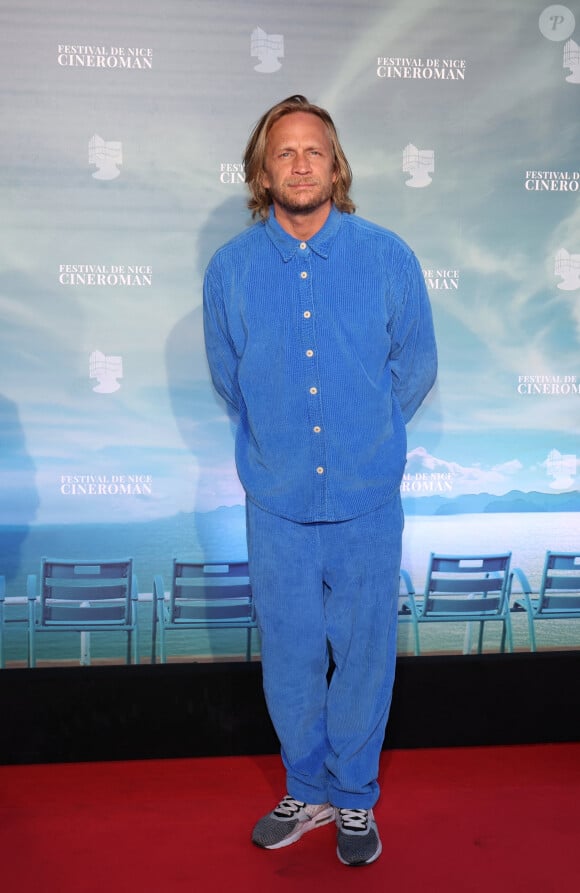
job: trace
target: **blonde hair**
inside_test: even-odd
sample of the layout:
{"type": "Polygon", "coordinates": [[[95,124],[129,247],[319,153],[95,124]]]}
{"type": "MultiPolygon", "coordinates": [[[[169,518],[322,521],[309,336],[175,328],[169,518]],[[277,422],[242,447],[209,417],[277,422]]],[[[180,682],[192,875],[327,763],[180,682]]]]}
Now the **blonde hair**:
{"type": "Polygon", "coordinates": [[[348,195],[352,182],[352,171],[340,144],[335,126],[328,112],[324,109],[309,102],[304,96],[298,94],[289,97],[275,105],[262,116],[251,133],[243,158],[244,162],[246,183],[250,191],[248,205],[253,217],[259,216],[263,219],[268,218],[271,201],[269,190],[262,185],[267,142],[268,135],[273,125],[284,116],[297,112],[303,112],[315,115],[321,119],[327,128],[332,148],[337,176],[332,192],[332,199],[338,210],[347,213],[353,213],[356,207],[348,195]]]}

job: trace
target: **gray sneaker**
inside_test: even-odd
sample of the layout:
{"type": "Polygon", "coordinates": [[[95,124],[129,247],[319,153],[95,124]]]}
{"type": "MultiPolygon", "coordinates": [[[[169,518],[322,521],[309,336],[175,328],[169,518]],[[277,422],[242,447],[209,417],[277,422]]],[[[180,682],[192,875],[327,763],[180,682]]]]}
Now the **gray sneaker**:
{"type": "Polygon", "coordinates": [[[336,812],[337,836],[337,856],[344,865],[355,866],[367,865],[375,861],[381,853],[382,847],[372,809],[350,809],[338,808],[336,812]]]}
{"type": "Polygon", "coordinates": [[[297,841],[304,833],[327,824],[334,819],[334,808],[328,803],[317,805],[304,803],[286,795],[274,810],[259,820],[253,829],[252,842],[258,846],[269,849],[278,849],[289,845],[297,841]]]}

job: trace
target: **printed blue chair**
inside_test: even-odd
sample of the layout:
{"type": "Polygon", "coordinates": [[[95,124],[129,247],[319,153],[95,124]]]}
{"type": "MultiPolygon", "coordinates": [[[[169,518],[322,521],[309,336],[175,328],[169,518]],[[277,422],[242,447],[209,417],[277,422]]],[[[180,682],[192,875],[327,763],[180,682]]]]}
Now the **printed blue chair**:
{"type": "Polygon", "coordinates": [[[106,560],[76,560],[43,558],[41,564],[39,595],[37,603],[30,612],[29,631],[29,666],[36,666],[36,639],[39,634],[62,632],[86,633],[123,631],[127,637],[126,663],[131,663],[131,655],[138,664],[138,618],[137,611],[138,591],[131,558],[106,560]]]}
{"type": "Polygon", "coordinates": [[[416,653],[420,654],[418,630],[423,623],[479,622],[478,653],[482,652],[485,623],[496,621],[502,624],[502,631],[500,648],[503,653],[507,641],[508,650],[513,652],[513,640],[510,615],[510,572],[511,552],[492,555],[470,555],[454,556],[431,553],[423,596],[417,597],[410,586],[408,597],[405,602],[417,627],[416,653]]]}
{"type": "Polygon", "coordinates": [[[251,661],[252,631],[257,626],[249,580],[247,562],[191,562],[174,560],[169,598],[165,601],[165,591],[163,577],[158,575],[154,578],[152,664],[156,659],[156,641],[158,632],[160,662],[166,662],[166,634],[168,630],[201,629],[246,629],[246,660],[251,661]]]}
{"type": "MultiPolygon", "coordinates": [[[[401,567],[400,572],[400,590],[404,587],[404,591],[399,595],[398,616],[398,624],[410,623],[413,629],[414,655],[420,655],[420,646],[418,624],[416,612],[411,609],[410,599],[411,595],[415,600],[416,594],[409,573],[401,567]]],[[[416,599],[413,604],[416,605],[416,599]]]]}
{"type": "Polygon", "coordinates": [[[542,620],[563,620],[580,619],[580,552],[563,552],[547,551],[544,562],[543,569],[538,591],[534,593],[524,572],[518,568],[513,570],[514,579],[518,581],[523,593],[523,600],[515,599],[514,610],[526,610],[527,616],[531,651],[536,652],[536,643],[535,622],[542,620]]]}
{"type": "Polygon", "coordinates": [[[28,613],[24,616],[7,616],[6,611],[6,581],[4,576],[0,575],[0,668],[5,668],[6,661],[5,644],[5,631],[10,624],[30,627],[30,618],[35,598],[35,592],[36,582],[34,575],[29,575],[27,579],[27,591],[26,600],[28,607],[28,613]]]}

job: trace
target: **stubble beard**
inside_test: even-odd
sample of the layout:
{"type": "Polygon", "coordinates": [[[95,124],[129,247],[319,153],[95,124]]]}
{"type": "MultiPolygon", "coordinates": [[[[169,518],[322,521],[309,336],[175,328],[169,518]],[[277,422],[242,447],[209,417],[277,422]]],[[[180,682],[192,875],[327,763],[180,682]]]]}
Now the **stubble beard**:
{"type": "Polygon", "coordinates": [[[269,189],[270,198],[286,212],[296,215],[308,215],[316,211],[323,206],[332,198],[333,184],[322,186],[318,180],[316,183],[308,184],[317,187],[316,191],[310,194],[308,198],[304,195],[292,195],[291,186],[269,189]]]}

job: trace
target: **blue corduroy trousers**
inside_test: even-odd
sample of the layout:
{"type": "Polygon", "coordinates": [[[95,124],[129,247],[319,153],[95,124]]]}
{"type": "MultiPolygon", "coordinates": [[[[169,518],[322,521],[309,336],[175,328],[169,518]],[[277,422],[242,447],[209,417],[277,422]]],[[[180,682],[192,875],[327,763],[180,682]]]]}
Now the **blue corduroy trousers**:
{"type": "Polygon", "coordinates": [[[371,808],[379,798],[378,767],[391,700],[396,658],[397,611],[403,516],[398,492],[385,506],[355,519],[338,522],[298,523],[270,514],[247,500],[248,549],[251,581],[260,633],[264,691],[269,712],[280,742],[289,795],[307,803],[329,803],[342,808],[371,808]],[[328,685],[329,655],[335,668],[328,685]]]}

